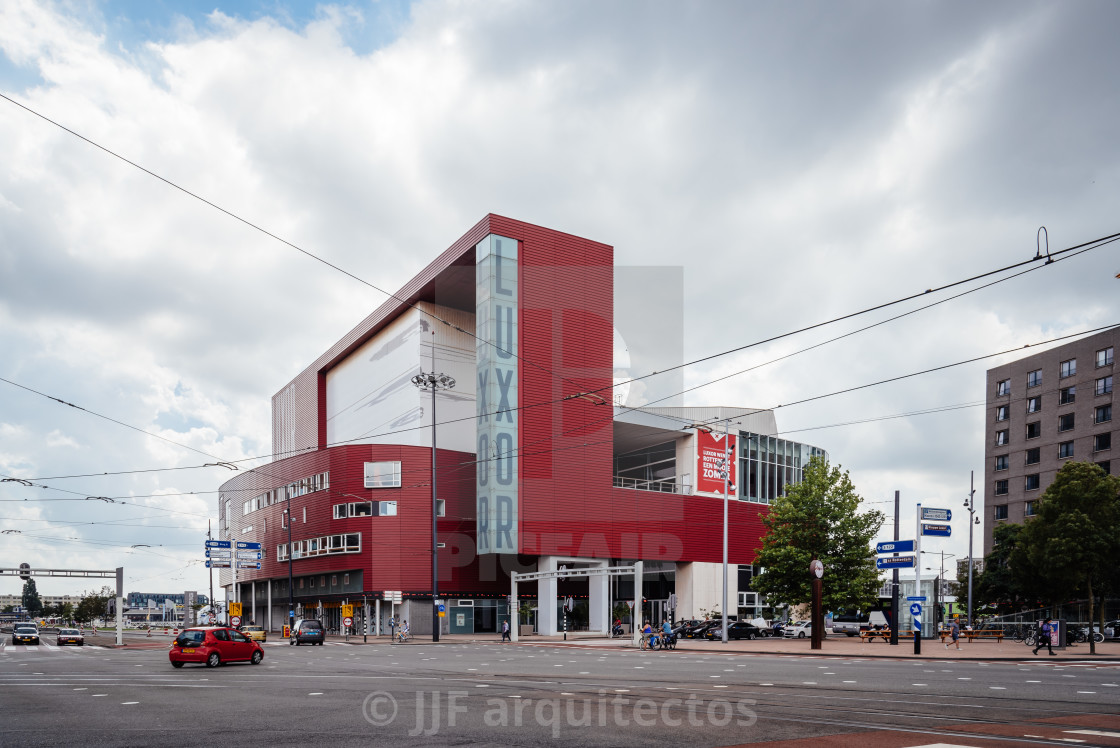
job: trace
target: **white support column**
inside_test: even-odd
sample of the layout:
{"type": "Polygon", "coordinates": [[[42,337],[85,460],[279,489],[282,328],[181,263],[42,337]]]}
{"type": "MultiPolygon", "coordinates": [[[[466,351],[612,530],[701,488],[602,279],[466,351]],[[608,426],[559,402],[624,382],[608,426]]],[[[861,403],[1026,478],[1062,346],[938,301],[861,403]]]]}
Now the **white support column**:
{"type": "MultiPolygon", "coordinates": [[[[519,606],[517,589],[516,572],[511,575],[511,595],[510,616],[512,620],[511,631],[511,639],[513,643],[518,643],[520,622],[518,611],[519,606]]],[[[540,584],[538,580],[538,589],[540,584]]]]}
{"type": "Polygon", "coordinates": [[[267,630],[272,631],[273,616],[272,599],[271,591],[272,589],[272,582],[271,579],[267,582],[267,630]]]}
{"type": "Polygon", "coordinates": [[[381,598],[375,598],[375,612],[374,616],[375,624],[375,636],[381,636],[381,598]]]}
{"type": "MultiPolygon", "coordinates": [[[[606,636],[610,631],[610,603],[609,599],[610,585],[610,577],[606,574],[588,576],[589,594],[589,631],[602,633],[606,636]]],[[[608,561],[604,560],[593,564],[593,568],[606,568],[610,565],[608,561]]]]}
{"type": "Polygon", "coordinates": [[[641,606],[642,594],[643,570],[643,562],[639,560],[634,562],[634,598],[631,618],[632,622],[632,643],[635,647],[639,647],[641,636],[641,622],[642,610],[641,606]]]}
{"type": "MultiPolygon", "coordinates": [[[[543,636],[553,636],[559,633],[557,615],[557,580],[553,578],[537,580],[538,595],[537,600],[537,632],[543,636]]],[[[540,557],[537,566],[537,571],[556,571],[558,566],[556,557],[540,557]]]]}
{"type": "Polygon", "coordinates": [[[256,607],[255,580],[251,582],[251,610],[250,621],[255,623],[256,613],[256,607]]]}

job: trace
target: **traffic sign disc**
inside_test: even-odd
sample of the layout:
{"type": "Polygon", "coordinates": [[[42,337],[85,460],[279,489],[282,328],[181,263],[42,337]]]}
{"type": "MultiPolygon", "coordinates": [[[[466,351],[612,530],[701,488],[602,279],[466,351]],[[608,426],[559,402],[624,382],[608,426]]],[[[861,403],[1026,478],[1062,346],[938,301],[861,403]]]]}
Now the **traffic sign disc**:
{"type": "Polygon", "coordinates": [[[343,619],[343,622],[344,626],[350,628],[353,624],[353,620],[351,617],[347,617],[343,619]]]}
{"type": "Polygon", "coordinates": [[[234,627],[240,626],[241,622],[241,616],[235,616],[230,616],[230,625],[234,627]]]}

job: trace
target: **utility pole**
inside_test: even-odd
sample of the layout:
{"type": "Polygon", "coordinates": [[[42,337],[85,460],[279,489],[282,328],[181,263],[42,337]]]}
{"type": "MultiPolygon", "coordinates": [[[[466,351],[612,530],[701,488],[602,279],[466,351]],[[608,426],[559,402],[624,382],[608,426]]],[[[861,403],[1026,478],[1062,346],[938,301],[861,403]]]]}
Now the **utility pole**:
{"type": "MultiPolygon", "coordinates": [[[[208,564],[210,566],[209,571],[209,602],[212,615],[214,611],[213,571],[213,566],[208,564]]],[[[208,540],[212,540],[211,529],[211,520],[208,519],[208,529],[207,536],[208,540]]]]}
{"type": "Polygon", "coordinates": [[[726,644],[728,640],[728,617],[727,613],[728,601],[728,510],[731,464],[730,460],[729,417],[725,421],[725,450],[723,470],[724,478],[723,524],[722,537],[723,585],[722,606],[722,642],[726,644]]]}

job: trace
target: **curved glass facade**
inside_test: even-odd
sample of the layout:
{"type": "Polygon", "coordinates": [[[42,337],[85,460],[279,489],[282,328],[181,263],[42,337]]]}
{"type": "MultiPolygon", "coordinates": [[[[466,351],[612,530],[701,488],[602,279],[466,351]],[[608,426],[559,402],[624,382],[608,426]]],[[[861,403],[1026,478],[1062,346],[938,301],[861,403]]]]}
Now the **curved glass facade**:
{"type": "Polygon", "coordinates": [[[767,504],[785,493],[787,485],[800,482],[803,468],[814,455],[828,459],[828,453],[820,448],[774,437],[740,431],[739,437],[741,446],[739,473],[743,477],[740,482],[739,499],[767,504]]]}

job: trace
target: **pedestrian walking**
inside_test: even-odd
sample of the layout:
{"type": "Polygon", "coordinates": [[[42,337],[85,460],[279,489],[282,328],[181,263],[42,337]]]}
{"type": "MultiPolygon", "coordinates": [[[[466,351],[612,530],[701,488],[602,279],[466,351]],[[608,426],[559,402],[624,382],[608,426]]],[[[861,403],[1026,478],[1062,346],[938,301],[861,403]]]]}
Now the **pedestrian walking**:
{"type": "Polygon", "coordinates": [[[510,630],[510,625],[508,620],[504,620],[502,624],[502,642],[511,641],[510,630]]]}
{"type": "Polygon", "coordinates": [[[1038,640],[1035,648],[1032,654],[1037,655],[1040,648],[1045,644],[1051,656],[1055,656],[1052,647],[1052,641],[1053,633],[1057,627],[1052,623],[1052,619],[1047,618],[1041,627],[1038,636],[1038,640]]]}
{"type": "MultiPolygon", "coordinates": [[[[952,643],[955,644],[957,650],[960,650],[959,642],[960,634],[960,628],[957,619],[953,619],[950,625],[950,634],[952,643]]],[[[951,644],[947,643],[946,642],[945,646],[947,650],[951,644]]]]}

